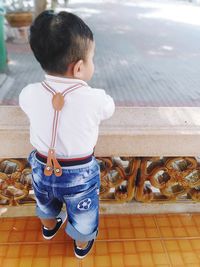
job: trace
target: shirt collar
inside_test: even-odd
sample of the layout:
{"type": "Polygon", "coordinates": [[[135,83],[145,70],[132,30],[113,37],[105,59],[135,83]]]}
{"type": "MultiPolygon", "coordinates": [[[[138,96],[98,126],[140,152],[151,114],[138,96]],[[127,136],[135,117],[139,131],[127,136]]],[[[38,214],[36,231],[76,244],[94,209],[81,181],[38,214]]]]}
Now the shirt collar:
{"type": "Polygon", "coordinates": [[[80,83],[85,86],[89,86],[88,85],[85,81],[78,79],[68,78],[55,76],[47,74],[45,74],[45,80],[51,82],[59,83],[68,84],[68,85],[71,84],[80,83]]]}

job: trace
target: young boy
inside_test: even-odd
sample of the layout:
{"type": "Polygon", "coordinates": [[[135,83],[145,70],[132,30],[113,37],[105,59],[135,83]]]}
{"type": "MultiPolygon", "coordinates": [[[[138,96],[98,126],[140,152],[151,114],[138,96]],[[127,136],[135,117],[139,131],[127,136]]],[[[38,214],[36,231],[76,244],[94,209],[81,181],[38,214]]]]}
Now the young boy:
{"type": "Polygon", "coordinates": [[[34,190],[37,204],[36,211],[41,221],[44,239],[51,239],[57,232],[65,221],[67,216],[65,212],[61,211],[64,202],[66,206],[68,215],[68,223],[66,229],[66,233],[71,236],[74,241],[74,254],[79,258],[85,257],[91,249],[98,232],[98,219],[99,209],[98,198],[100,182],[100,173],[98,164],[93,154],[94,148],[97,142],[99,125],[101,121],[112,116],[115,108],[113,100],[104,90],[91,88],[86,82],[91,79],[94,71],[93,59],[95,46],[93,34],[87,25],[76,15],[66,12],[55,13],[51,11],[43,11],[35,20],[30,29],[30,46],[36,58],[46,73],[44,82],[40,83],[30,84],[22,90],[19,99],[20,106],[27,115],[30,122],[30,142],[36,149],[30,153],[29,159],[32,169],[34,190]]]}

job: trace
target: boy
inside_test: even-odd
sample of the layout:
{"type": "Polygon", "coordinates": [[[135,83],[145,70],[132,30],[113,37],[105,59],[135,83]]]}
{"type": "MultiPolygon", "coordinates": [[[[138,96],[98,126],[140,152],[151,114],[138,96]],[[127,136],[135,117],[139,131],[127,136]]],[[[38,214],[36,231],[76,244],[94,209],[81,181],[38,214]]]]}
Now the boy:
{"type": "Polygon", "coordinates": [[[63,203],[67,205],[68,223],[65,232],[73,238],[75,255],[79,258],[85,257],[91,249],[98,232],[98,198],[100,182],[100,173],[98,164],[92,153],[97,141],[99,124],[103,120],[112,116],[115,107],[112,98],[101,89],[92,89],[86,82],[91,79],[94,71],[93,59],[95,46],[92,33],[88,26],[76,15],[66,12],[61,12],[57,14],[52,11],[43,11],[35,20],[30,29],[30,46],[36,58],[46,73],[44,82],[40,83],[30,84],[22,90],[19,99],[20,106],[27,115],[30,122],[30,142],[36,149],[30,153],[29,159],[32,169],[34,190],[37,204],[36,211],[41,221],[44,239],[51,239],[57,232],[65,221],[67,216],[65,212],[61,211],[63,203]]]}

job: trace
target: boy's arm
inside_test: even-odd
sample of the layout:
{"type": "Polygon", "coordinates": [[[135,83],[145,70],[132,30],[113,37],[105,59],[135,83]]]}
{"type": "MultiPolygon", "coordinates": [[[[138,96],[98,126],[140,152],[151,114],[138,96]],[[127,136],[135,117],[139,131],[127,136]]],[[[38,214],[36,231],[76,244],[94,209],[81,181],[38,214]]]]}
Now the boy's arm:
{"type": "Polygon", "coordinates": [[[105,93],[105,91],[103,91],[103,98],[101,104],[101,120],[104,120],[110,118],[113,114],[115,110],[115,105],[112,97],[105,93]]]}
{"type": "Polygon", "coordinates": [[[19,105],[22,110],[27,114],[28,109],[27,96],[27,90],[24,90],[27,88],[25,87],[21,92],[19,96],[19,105]]]}

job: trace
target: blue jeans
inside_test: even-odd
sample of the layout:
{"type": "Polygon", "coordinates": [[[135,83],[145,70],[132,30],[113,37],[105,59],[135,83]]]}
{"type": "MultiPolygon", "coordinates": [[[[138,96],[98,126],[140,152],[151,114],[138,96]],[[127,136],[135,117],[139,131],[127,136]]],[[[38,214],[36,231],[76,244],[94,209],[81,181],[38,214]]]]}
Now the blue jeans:
{"type": "Polygon", "coordinates": [[[81,165],[70,167],[62,167],[63,175],[57,178],[54,174],[50,176],[44,176],[44,170],[45,164],[36,159],[35,155],[36,151],[32,151],[28,159],[29,162],[32,168],[32,175],[33,187],[36,199],[36,212],[39,217],[43,219],[49,219],[56,218],[60,212],[64,203],[65,203],[68,214],[68,221],[66,229],[66,233],[74,239],[83,242],[95,239],[97,233],[99,217],[99,199],[100,177],[100,168],[94,156],[91,162],[81,165]]]}

